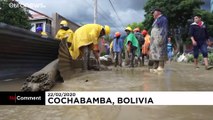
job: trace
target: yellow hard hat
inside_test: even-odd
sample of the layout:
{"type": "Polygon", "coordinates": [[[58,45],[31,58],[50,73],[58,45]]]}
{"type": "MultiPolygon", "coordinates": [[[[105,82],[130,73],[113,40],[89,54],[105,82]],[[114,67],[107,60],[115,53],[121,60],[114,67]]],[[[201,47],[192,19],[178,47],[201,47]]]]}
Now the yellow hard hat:
{"type": "Polygon", "coordinates": [[[105,34],[108,35],[110,34],[110,27],[107,25],[104,26],[105,34]]]}
{"type": "Polygon", "coordinates": [[[132,28],[131,27],[127,27],[125,30],[125,31],[129,30],[127,31],[132,31],[132,28]]]}
{"type": "Polygon", "coordinates": [[[68,26],[68,22],[66,20],[62,20],[60,23],[60,25],[68,26]]]}

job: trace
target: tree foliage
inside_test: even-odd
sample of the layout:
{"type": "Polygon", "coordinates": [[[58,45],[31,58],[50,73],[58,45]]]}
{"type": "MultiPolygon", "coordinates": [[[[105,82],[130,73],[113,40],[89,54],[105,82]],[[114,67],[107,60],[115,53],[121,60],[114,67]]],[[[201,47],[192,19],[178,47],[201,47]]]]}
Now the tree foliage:
{"type": "Polygon", "coordinates": [[[196,9],[200,8],[200,4],[201,5],[204,3],[200,0],[148,0],[144,8],[146,13],[145,16],[145,21],[143,22],[146,29],[150,29],[153,22],[153,18],[151,12],[154,8],[160,8],[163,12],[163,13],[167,18],[169,22],[169,28],[176,28],[180,26],[184,27],[187,25],[188,19],[192,18],[193,14],[193,10],[196,9]]]}
{"type": "Polygon", "coordinates": [[[127,25],[133,29],[137,28],[138,26],[140,29],[141,30],[145,29],[144,28],[144,26],[142,22],[136,23],[138,22],[132,22],[134,23],[127,25]]]}
{"type": "Polygon", "coordinates": [[[110,35],[105,35],[104,39],[110,43],[113,39],[114,38],[110,37],[110,35]]]}
{"type": "Polygon", "coordinates": [[[28,19],[29,15],[28,11],[21,6],[17,1],[11,0],[0,0],[0,22],[3,22],[10,25],[16,26],[21,28],[30,29],[31,27],[31,25],[28,19]]]}
{"type": "MultiPolygon", "coordinates": [[[[151,11],[155,8],[160,8],[163,12],[163,14],[167,17],[169,24],[169,35],[171,35],[174,39],[176,43],[177,48],[179,52],[183,52],[183,43],[187,43],[190,44],[190,41],[188,35],[189,26],[195,13],[197,14],[197,12],[202,13],[206,15],[208,14],[209,15],[208,19],[211,15],[204,11],[200,10],[200,6],[204,4],[205,3],[201,0],[148,0],[145,6],[144,7],[145,12],[146,12],[145,16],[145,20],[143,23],[145,28],[149,30],[151,29],[152,25],[152,24],[154,20],[152,16],[151,11]]],[[[210,30],[211,28],[213,26],[210,26],[210,30]]],[[[211,20],[209,19],[208,23],[211,20]]]]}

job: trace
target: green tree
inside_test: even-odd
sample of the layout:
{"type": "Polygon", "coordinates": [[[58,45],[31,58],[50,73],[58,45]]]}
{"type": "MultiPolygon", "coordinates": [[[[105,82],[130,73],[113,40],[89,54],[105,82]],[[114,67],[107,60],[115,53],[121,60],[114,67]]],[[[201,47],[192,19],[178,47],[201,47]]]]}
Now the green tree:
{"type": "Polygon", "coordinates": [[[17,1],[11,0],[0,0],[0,22],[3,22],[10,25],[16,26],[21,28],[30,29],[31,27],[31,25],[28,19],[29,15],[30,15],[28,11],[21,6],[17,1]]]}
{"type": "Polygon", "coordinates": [[[105,35],[104,39],[110,43],[113,39],[113,37],[112,39],[109,35],[105,35]]]}
{"type": "Polygon", "coordinates": [[[138,22],[132,22],[134,23],[127,25],[133,29],[137,28],[138,26],[140,29],[141,30],[145,29],[144,28],[144,26],[142,22],[136,23],[138,22]]]}
{"type": "Polygon", "coordinates": [[[144,24],[145,28],[146,28],[150,29],[153,21],[154,20],[152,16],[151,11],[155,8],[160,8],[163,12],[163,13],[168,19],[169,23],[169,27],[172,28],[176,28],[179,26],[185,26],[187,23],[188,19],[190,19],[193,15],[193,10],[196,9],[200,8],[200,4],[201,5],[204,3],[200,0],[159,0],[148,0],[144,8],[146,13],[145,15],[145,19],[144,24]]]}
{"type": "Polygon", "coordinates": [[[169,24],[170,35],[172,35],[175,39],[178,50],[179,50],[182,52],[184,50],[180,49],[183,43],[183,40],[186,40],[188,33],[189,19],[191,19],[194,13],[193,11],[196,9],[199,9],[200,7],[203,3],[201,0],[159,0],[148,0],[144,8],[146,13],[145,17],[145,21],[143,22],[144,26],[146,29],[150,30],[154,19],[153,18],[151,12],[154,8],[160,8],[163,12],[164,15],[168,18],[169,24]]]}

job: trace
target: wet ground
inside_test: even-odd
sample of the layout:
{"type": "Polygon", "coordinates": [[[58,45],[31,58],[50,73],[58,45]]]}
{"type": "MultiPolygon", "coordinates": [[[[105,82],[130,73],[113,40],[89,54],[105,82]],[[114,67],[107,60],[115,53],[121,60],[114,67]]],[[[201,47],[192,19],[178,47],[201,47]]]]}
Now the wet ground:
{"type": "MultiPolygon", "coordinates": [[[[150,73],[146,67],[140,68],[128,69],[130,68],[114,68],[110,71],[90,71],[83,74],[77,74],[70,79],[65,81],[63,84],[58,84],[51,90],[58,91],[62,90],[67,91],[136,91],[213,91],[213,70],[206,71],[202,65],[199,70],[194,69],[193,65],[187,64],[171,63],[173,64],[167,64],[164,73],[150,73]]],[[[143,120],[209,120],[213,120],[213,106],[0,106],[0,120],[29,120],[27,119],[36,120],[143,120]]],[[[9,80],[0,81],[0,91],[19,91],[22,84],[22,79],[17,79],[13,80],[7,79],[9,80]]]]}

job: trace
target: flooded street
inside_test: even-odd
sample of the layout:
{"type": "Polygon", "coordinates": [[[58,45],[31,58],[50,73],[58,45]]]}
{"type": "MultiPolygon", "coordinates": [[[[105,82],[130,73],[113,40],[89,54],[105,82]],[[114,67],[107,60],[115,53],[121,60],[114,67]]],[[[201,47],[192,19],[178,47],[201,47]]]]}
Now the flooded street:
{"type": "MultiPolygon", "coordinates": [[[[206,71],[202,65],[199,70],[195,70],[191,64],[185,64],[173,63],[166,65],[165,73],[150,73],[146,67],[130,69],[131,68],[113,68],[109,71],[90,71],[83,74],[77,74],[63,83],[59,83],[51,90],[58,91],[125,91],[213,91],[213,70],[206,71]]],[[[140,119],[149,120],[213,120],[213,106],[0,106],[0,120],[26,120],[30,119],[33,120],[131,120],[142,120],[140,119]]],[[[19,91],[24,80],[18,79],[13,80],[8,80],[0,81],[0,91],[19,91]]]]}
{"type": "Polygon", "coordinates": [[[0,0],[0,115],[0,120],[213,120],[213,0],[96,0],[0,0]]]}
{"type": "Polygon", "coordinates": [[[59,120],[132,120],[144,120],[142,119],[149,120],[212,120],[213,116],[212,118],[213,107],[207,106],[1,106],[0,113],[0,119],[3,120],[59,120]]]}
{"type": "Polygon", "coordinates": [[[212,70],[208,71],[201,67],[199,70],[195,70],[191,64],[182,64],[174,63],[170,65],[168,63],[164,73],[150,73],[148,68],[144,67],[140,68],[115,68],[113,67],[111,71],[102,71],[100,72],[90,71],[82,75],[78,75],[74,76],[71,80],[65,80],[65,84],[58,84],[52,89],[57,91],[59,90],[70,91],[68,90],[85,91],[141,91],[213,91],[213,75],[212,77],[213,72],[212,70]]]}

